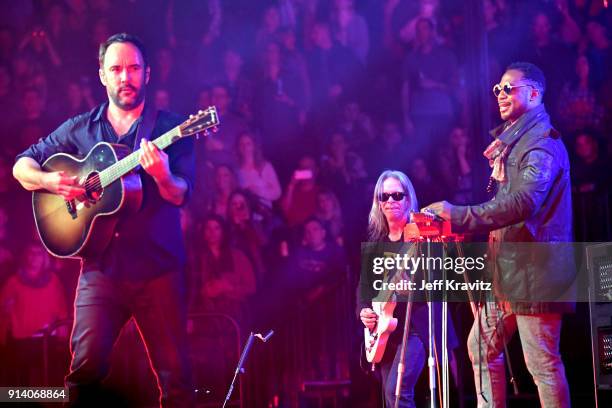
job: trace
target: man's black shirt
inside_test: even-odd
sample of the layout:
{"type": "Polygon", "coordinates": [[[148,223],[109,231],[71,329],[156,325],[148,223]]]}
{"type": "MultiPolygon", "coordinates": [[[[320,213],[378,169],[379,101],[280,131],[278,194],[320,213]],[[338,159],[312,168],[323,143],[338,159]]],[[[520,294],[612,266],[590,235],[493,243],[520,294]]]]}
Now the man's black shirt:
{"type": "MultiPolygon", "coordinates": [[[[141,167],[139,171],[143,184],[143,205],[137,213],[121,217],[115,230],[115,234],[110,244],[100,256],[83,260],[83,271],[100,270],[109,276],[130,280],[138,280],[156,277],[165,273],[182,269],[186,262],[185,248],[181,230],[179,208],[162,198],[155,182],[141,167]]],[[[125,135],[118,136],[106,116],[107,102],[88,112],[69,119],[48,136],[16,157],[29,157],[41,164],[55,153],[63,152],[82,158],[99,142],[104,142],[124,144],[133,149],[137,130],[144,117],[144,112],[134,123],[125,135]]],[[[184,202],[190,197],[194,181],[195,158],[193,150],[193,140],[188,137],[173,144],[165,150],[169,157],[169,163],[172,174],[185,180],[188,186],[184,202]]],[[[153,140],[182,122],[179,116],[160,110],[151,135],[148,139],[153,140]]]]}

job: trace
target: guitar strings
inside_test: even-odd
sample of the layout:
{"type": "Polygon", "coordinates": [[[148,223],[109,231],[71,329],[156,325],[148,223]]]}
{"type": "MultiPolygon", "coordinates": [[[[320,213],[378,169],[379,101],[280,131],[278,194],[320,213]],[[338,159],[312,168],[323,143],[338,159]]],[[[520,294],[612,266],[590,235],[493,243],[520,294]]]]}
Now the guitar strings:
{"type": "MultiPolygon", "coordinates": [[[[131,170],[136,166],[139,148],[119,161],[114,163],[110,166],[85,181],[84,188],[88,191],[96,191],[103,188],[103,184],[102,180],[103,174],[113,181],[117,179],[131,170]]],[[[153,143],[162,150],[172,144],[174,137],[180,136],[180,126],[175,128],[154,140],[153,143]],[[175,133],[174,131],[178,129],[179,131],[175,133]]],[[[204,112],[208,113],[209,109],[204,112]]]]}
{"type": "MultiPolygon", "coordinates": [[[[137,160],[139,149],[132,152],[121,160],[114,163],[110,166],[102,170],[86,180],[83,186],[87,193],[93,191],[98,191],[103,189],[103,182],[102,180],[103,174],[107,176],[111,183],[131,170],[137,165],[138,159],[137,160]]],[[[181,137],[181,124],[156,139],[153,142],[158,148],[162,150],[169,146],[173,143],[175,137],[177,136],[181,137]]],[[[202,113],[212,114],[212,110],[209,108],[202,113]]]]}

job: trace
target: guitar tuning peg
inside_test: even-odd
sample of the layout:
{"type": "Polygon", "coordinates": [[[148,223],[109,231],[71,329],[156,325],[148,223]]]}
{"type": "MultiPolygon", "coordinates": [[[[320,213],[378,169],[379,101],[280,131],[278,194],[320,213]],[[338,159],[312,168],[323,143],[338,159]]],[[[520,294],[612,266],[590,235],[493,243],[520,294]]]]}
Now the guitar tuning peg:
{"type": "Polygon", "coordinates": [[[190,116],[189,114],[189,119],[193,119],[194,117],[195,116],[191,114],[190,116]]]}
{"type": "Polygon", "coordinates": [[[198,113],[200,115],[202,115],[204,112],[201,110],[199,110],[198,113]]]}
{"type": "Polygon", "coordinates": [[[214,126],[212,129],[213,132],[216,133],[217,133],[219,129],[218,128],[217,126],[214,126]]]}

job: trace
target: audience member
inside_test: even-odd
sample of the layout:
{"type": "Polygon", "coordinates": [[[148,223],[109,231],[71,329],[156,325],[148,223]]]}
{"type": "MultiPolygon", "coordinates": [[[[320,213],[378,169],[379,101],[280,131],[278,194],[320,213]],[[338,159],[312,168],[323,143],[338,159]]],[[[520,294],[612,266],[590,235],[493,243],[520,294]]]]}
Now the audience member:
{"type": "Polygon", "coordinates": [[[559,97],[560,91],[565,79],[571,77],[572,69],[571,61],[573,60],[572,52],[568,47],[557,40],[553,34],[553,28],[549,14],[543,11],[538,11],[533,17],[530,29],[530,35],[527,39],[522,52],[519,54],[522,60],[533,63],[542,69],[545,75],[547,84],[544,99],[545,104],[549,106],[554,106],[559,97]]]}
{"type": "Polygon", "coordinates": [[[580,132],[575,139],[575,160],[572,167],[571,177],[574,191],[580,193],[585,193],[599,191],[606,191],[609,187],[610,179],[610,167],[607,162],[599,153],[599,142],[593,134],[588,132],[580,132]]]}
{"type": "Polygon", "coordinates": [[[470,154],[472,151],[469,138],[464,128],[456,127],[452,129],[447,142],[440,152],[438,160],[438,167],[441,178],[444,184],[444,190],[447,197],[450,201],[466,205],[473,202],[472,187],[472,170],[470,154]]]}
{"type": "Polygon", "coordinates": [[[303,156],[300,160],[297,168],[294,172],[292,177],[281,200],[281,205],[288,227],[295,227],[301,225],[305,220],[314,215],[317,204],[317,196],[320,190],[320,187],[317,180],[318,174],[318,168],[314,159],[310,156],[303,156]]]}
{"type": "Polygon", "coordinates": [[[344,246],[344,228],[343,213],[338,199],[332,191],[328,190],[321,190],[317,197],[317,207],[315,213],[315,218],[322,222],[329,235],[329,239],[340,246],[344,246]]]}
{"type": "Polygon", "coordinates": [[[15,53],[16,46],[15,43],[15,32],[11,27],[3,25],[4,26],[0,26],[0,63],[4,64],[8,64],[12,59],[15,53]]]}
{"type": "MultiPolygon", "coordinates": [[[[0,346],[11,340],[13,352],[14,385],[31,386],[43,384],[43,374],[39,367],[43,357],[41,338],[45,331],[58,322],[68,317],[68,309],[64,289],[59,279],[51,268],[50,257],[39,243],[27,244],[20,258],[22,260],[17,273],[9,278],[0,290],[0,346]]],[[[63,331],[56,333],[66,338],[68,330],[64,326],[63,331]]]]}
{"type": "Polygon", "coordinates": [[[214,177],[214,188],[207,208],[207,212],[225,218],[227,214],[229,198],[232,192],[238,187],[238,183],[236,175],[231,167],[227,165],[222,164],[215,166],[214,177]]]}
{"type": "Polygon", "coordinates": [[[305,294],[305,301],[314,300],[321,292],[330,288],[333,283],[341,280],[346,266],[346,261],[343,250],[334,242],[329,240],[327,231],[322,221],[315,218],[309,218],[304,222],[301,243],[292,254],[289,264],[293,271],[289,271],[293,287],[305,294]]]}
{"type": "Polygon", "coordinates": [[[279,40],[280,18],[279,9],[275,6],[270,6],[264,11],[259,29],[257,31],[255,39],[255,43],[256,49],[263,51],[270,42],[275,42],[279,40]]]}
{"type": "Polygon", "coordinates": [[[365,64],[369,49],[369,33],[367,23],[363,16],[356,12],[353,0],[334,0],[334,10],[332,16],[332,25],[336,41],[340,44],[350,49],[361,62],[365,64]]]}
{"type": "Polygon", "coordinates": [[[89,78],[84,75],[81,79],[80,83],[75,81],[69,81],[66,85],[66,105],[64,111],[71,117],[91,110],[95,107],[96,103],[93,98],[91,86],[89,82],[89,78]]]}
{"type": "Polygon", "coordinates": [[[55,73],[62,65],[62,61],[51,40],[42,26],[36,26],[26,33],[18,46],[18,52],[22,53],[32,59],[37,61],[42,66],[45,71],[51,71],[55,73]]]}
{"type": "Polygon", "coordinates": [[[440,200],[446,197],[446,195],[442,189],[441,183],[435,179],[431,173],[426,161],[423,157],[417,156],[412,161],[410,165],[408,174],[412,182],[417,196],[421,202],[436,202],[436,200],[440,200]]]}
{"type": "Polygon", "coordinates": [[[234,152],[234,148],[238,135],[248,129],[246,121],[237,113],[231,110],[232,100],[227,86],[221,84],[217,84],[212,87],[211,94],[211,102],[217,109],[219,116],[223,122],[223,126],[220,126],[218,132],[212,134],[205,139],[206,160],[212,165],[225,164],[235,165],[236,159],[234,152]]]}
{"type": "Polygon", "coordinates": [[[225,51],[223,61],[223,70],[215,82],[224,84],[228,90],[232,103],[230,107],[231,110],[240,114],[250,122],[253,118],[253,111],[254,85],[250,79],[244,74],[243,66],[244,62],[242,57],[238,51],[233,49],[229,49],[225,51]]]}
{"type": "Polygon", "coordinates": [[[605,221],[610,218],[609,197],[611,179],[610,174],[610,165],[599,153],[599,142],[593,133],[586,132],[580,132],[575,139],[575,159],[572,165],[571,177],[573,192],[573,202],[575,214],[575,233],[577,241],[606,241],[610,235],[610,223],[605,221]]]}
{"type": "Polygon", "coordinates": [[[39,89],[33,87],[25,90],[21,96],[20,105],[20,111],[13,131],[16,144],[14,147],[17,151],[25,146],[35,143],[41,138],[48,134],[52,127],[53,121],[49,118],[43,94],[39,89]]]}
{"type": "Polygon", "coordinates": [[[349,148],[346,134],[340,131],[337,131],[332,133],[327,144],[327,154],[323,154],[321,158],[321,179],[323,184],[335,191],[341,194],[345,193],[349,182],[348,177],[348,173],[346,165],[346,158],[349,148]]]}
{"type": "Polygon", "coordinates": [[[156,110],[163,110],[167,111],[170,110],[170,95],[167,89],[162,88],[158,88],[153,91],[153,105],[156,110]]]}
{"type": "Polygon", "coordinates": [[[449,133],[455,113],[453,103],[453,92],[458,79],[458,67],[457,60],[451,51],[435,43],[435,27],[431,20],[422,17],[416,24],[415,48],[407,55],[404,63],[403,88],[402,92],[403,108],[406,131],[411,149],[416,154],[429,158],[433,148],[442,144],[445,136],[449,133]]]}
{"type": "Polygon", "coordinates": [[[149,89],[150,94],[155,96],[159,90],[163,90],[167,96],[169,108],[164,109],[176,111],[189,111],[190,113],[194,110],[191,106],[184,104],[188,97],[185,75],[182,73],[175,54],[170,48],[161,48],[155,53],[154,68],[155,75],[152,74],[149,89]]]}
{"type": "Polygon", "coordinates": [[[559,31],[560,37],[563,42],[568,45],[577,45],[581,39],[582,35],[579,27],[571,13],[569,5],[570,0],[555,0],[556,9],[561,18],[561,25],[559,31]]]}
{"type": "Polygon", "coordinates": [[[250,194],[246,191],[236,190],[230,196],[228,203],[228,208],[227,221],[229,225],[230,241],[234,247],[241,250],[249,259],[254,270],[257,282],[262,283],[265,270],[262,255],[264,247],[267,243],[267,239],[261,219],[260,215],[254,213],[253,204],[250,194]]]}
{"type": "Polygon", "coordinates": [[[238,159],[238,165],[237,174],[240,187],[244,188],[254,195],[259,200],[261,204],[271,207],[273,202],[280,198],[282,193],[279,181],[274,168],[271,163],[264,159],[261,149],[254,136],[251,132],[247,131],[242,133],[238,136],[236,148],[238,159]]]}
{"type": "Polygon", "coordinates": [[[590,75],[590,69],[589,62],[586,56],[579,56],[576,61],[575,66],[575,76],[574,80],[566,82],[563,88],[557,104],[560,129],[565,133],[572,133],[586,128],[597,129],[601,129],[604,114],[603,107],[599,105],[596,96],[596,89],[593,84],[592,78],[590,75]]]}
{"type": "Polygon", "coordinates": [[[312,88],[312,102],[311,107],[315,120],[322,118],[325,124],[329,122],[336,112],[329,106],[338,101],[340,97],[345,97],[353,92],[352,81],[358,76],[361,69],[359,61],[349,49],[335,42],[332,37],[329,25],[319,21],[312,27],[311,36],[313,47],[307,55],[307,59],[312,88]]]}
{"type": "Polygon", "coordinates": [[[264,137],[262,141],[264,151],[267,157],[279,168],[285,168],[289,165],[295,163],[300,149],[299,138],[300,134],[299,121],[300,112],[305,111],[306,105],[305,95],[300,93],[304,91],[304,85],[299,83],[299,77],[293,77],[291,72],[286,69],[283,63],[279,43],[271,42],[265,46],[261,76],[256,82],[255,113],[258,120],[258,125],[264,137]]]}
{"type": "Polygon", "coordinates": [[[412,157],[418,152],[413,152],[404,137],[401,127],[396,121],[388,120],[383,122],[382,127],[382,131],[376,147],[372,152],[372,156],[370,159],[370,167],[369,169],[371,174],[379,174],[386,169],[397,169],[405,173],[412,157]]]}
{"type": "Polygon", "coordinates": [[[434,38],[434,42],[438,43],[437,31],[439,12],[439,0],[419,0],[414,3],[417,3],[417,12],[413,15],[411,19],[406,22],[399,31],[399,35],[404,43],[418,42],[418,30],[417,26],[422,18],[431,22],[432,27],[431,27],[434,38]]]}
{"type": "Polygon", "coordinates": [[[592,73],[593,83],[597,86],[601,84],[605,79],[610,77],[610,72],[612,72],[612,48],[610,45],[609,33],[605,26],[596,21],[590,21],[586,26],[586,36],[588,40],[588,46],[587,53],[592,69],[592,73]]]}
{"type": "Polygon", "coordinates": [[[0,207],[0,284],[2,284],[15,269],[15,263],[17,260],[14,249],[14,241],[10,240],[9,221],[9,213],[7,208],[3,203],[0,207]]]}
{"type": "Polygon", "coordinates": [[[251,263],[242,251],[232,247],[226,222],[219,216],[211,215],[206,217],[203,223],[203,243],[200,253],[198,276],[194,279],[195,287],[198,291],[192,298],[192,309],[210,312],[225,313],[240,321],[244,318],[244,307],[249,296],[255,292],[255,276],[251,263]]]}
{"type": "Polygon", "coordinates": [[[351,150],[361,153],[370,152],[374,146],[375,132],[372,120],[368,114],[362,110],[358,102],[351,100],[344,104],[341,118],[338,126],[347,136],[347,142],[351,150]]]}
{"type": "Polygon", "coordinates": [[[286,28],[280,30],[280,42],[283,54],[282,59],[284,61],[283,65],[290,77],[297,78],[297,86],[301,87],[298,93],[304,96],[303,106],[306,111],[300,111],[300,125],[304,126],[306,119],[306,112],[310,107],[312,98],[311,91],[311,80],[308,74],[308,70],[305,57],[302,52],[298,49],[296,34],[292,29],[286,28]]]}
{"type": "Polygon", "coordinates": [[[45,21],[46,32],[51,42],[56,45],[56,48],[58,55],[62,61],[64,60],[66,51],[71,49],[71,39],[68,32],[66,10],[65,5],[61,2],[55,2],[49,6],[45,21]]]}
{"type": "MultiPolygon", "coordinates": [[[[13,80],[9,66],[0,63],[0,111],[3,113],[0,117],[0,129],[6,129],[13,119],[16,111],[14,100],[13,87],[13,80]]],[[[2,140],[0,145],[4,145],[6,141],[2,140]]]]}

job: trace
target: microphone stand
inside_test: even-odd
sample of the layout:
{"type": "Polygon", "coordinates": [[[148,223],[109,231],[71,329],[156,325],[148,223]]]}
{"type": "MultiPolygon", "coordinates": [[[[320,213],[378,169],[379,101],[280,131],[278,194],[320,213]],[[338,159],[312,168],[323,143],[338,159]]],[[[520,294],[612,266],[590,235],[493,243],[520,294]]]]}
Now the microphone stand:
{"type": "MultiPolygon", "coordinates": [[[[436,368],[434,354],[434,350],[435,344],[434,339],[435,335],[434,322],[434,303],[431,294],[431,290],[427,290],[428,324],[428,360],[429,383],[431,404],[431,408],[436,408],[436,368]]],[[[413,291],[410,291],[409,297],[406,308],[406,312],[404,324],[404,331],[402,341],[400,359],[398,366],[398,373],[396,383],[394,408],[398,408],[400,399],[401,385],[403,381],[403,375],[405,368],[405,358],[411,314],[412,298],[413,291]]],[[[418,240],[426,240],[427,246],[427,257],[431,258],[431,244],[432,240],[429,236],[423,235],[418,240]]],[[[432,278],[431,268],[427,265],[425,278],[427,282],[431,282],[432,278]]],[[[417,253],[417,257],[420,252],[420,245],[417,244],[417,253]]],[[[448,375],[448,366],[442,370],[448,375]]],[[[411,281],[414,281],[415,272],[411,281]]],[[[447,358],[444,362],[448,364],[447,358]]],[[[445,396],[444,400],[449,401],[445,396]]],[[[406,238],[410,235],[406,233],[406,238]]],[[[413,239],[417,237],[412,235],[413,239]]],[[[445,335],[447,330],[444,330],[445,335]]]]}
{"type": "Polygon", "coordinates": [[[243,367],[253,344],[255,338],[259,338],[262,342],[266,343],[275,332],[271,330],[264,336],[251,332],[244,347],[237,366],[222,407],[225,408],[230,399],[234,386],[239,374],[243,374],[245,371],[243,367]]]}
{"type": "MultiPolygon", "coordinates": [[[[405,239],[427,242],[427,259],[431,258],[431,245],[433,241],[441,243],[443,251],[443,265],[447,250],[445,242],[457,238],[458,250],[462,252],[459,242],[459,237],[450,230],[450,224],[443,223],[441,219],[432,214],[422,213],[411,213],[411,222],[405,228],[404,235],[405,239]]],[[[435,301],[432,297],[432,289],[428,289],[426,295],[428,310],[428,363],[430,398],[430,407],[434,408],[438,405],[436,396],[437,380],[435,350],[435,301]]],[[[442,352],[441,360],[442,370],[442,408],[449,408],[449,366],[447,345],[448,337],[448,298],[446,286],[442,286],[443,294],[441,324],[442,340],[441,344],[442,352]]],[[[398,408],[399,398],[399,393],[402,380],[409,319],[410,308],[408,306],[406,317],[400,362],[398,366],[398,377],[396,385],[396,392],[395,407],[398,408]]],[[[429,284],[434,278],[428,261],[427,263],[424,277],[429,284]]],[[[471,291],[467,291],[472,311],[475,312],[476,308],[471,291]]],[[[442,282],[446,281],[446,270],[442,268],[443,278],[442,282]]],[[[464,279],[469,282],[464,273],[464,279]]],[[[409,305],[413,302],[409,298],[409,305]]]]}
{"type": "MultiPolygon", "coordinates": [[[[436,371],[434,354],[436,345],[434,340],[435,336],[434,317],[434,303],[432,297],[431,290],[427,290],[428,321],[428,360],[429,381],[430,397],[430,407],[435,408],[437,404],[436,403],[436,371]]],[[[427,259],[431,258],[431,240],[428,236],[427,241],[427,259]]],[[[428,283],[432,281],[432,271],[427,264],[427,276],[426,278],[428,283]]]]}
{"type": "MultiPolygon", "coordinates": [[[[443,286],[442,317],[441,315],[442,333],[442,342],[441,346],[442,352],[442,408],[448,408],[450,403],[449,398],[450,391],[449,384],[449,367],[448,344],[448,295],[446,286],[443,286]]],[[[442,265],[445,265],[446,249],[444,245],[442,245],[442,265]]],[[[442,281],[446,283],[447,277],[447,273],[444,267],[442,269],[442,281]]]]}
{"type": "MultiPolygon", "coordinates": [[[[395,394],[394,408],[399,408],[400,395],[401,391],[401,387],[403,380],[403,374],[405,370],[405,357],[410,326],[413,297],[413,291],[410,289],[406,306],[406,311],[404,321],[404,328],[401,347],[400,360],[398,364],[395,394]]],[[[413,284],[416,274],[416,270],[411,275],[410,283],[413,284]]],[[[414,244],[417,245],[416,255],[418,255],[420,248],[419,242],[414,244]]]]}

